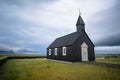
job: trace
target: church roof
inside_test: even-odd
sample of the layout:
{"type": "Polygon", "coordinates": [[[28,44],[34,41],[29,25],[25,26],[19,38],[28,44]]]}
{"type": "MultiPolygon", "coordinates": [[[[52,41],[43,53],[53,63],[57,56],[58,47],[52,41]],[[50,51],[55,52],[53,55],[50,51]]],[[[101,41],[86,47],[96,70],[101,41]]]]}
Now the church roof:
{"type": "Polygon", "coordinates": [[[79,36],[79,35],[81,35],[76,32],[70,34],[57,38],[56,39],[48,48],[60,47],[61,46],[72,45],[76,40],[79,36]]]}
{"type": "Polygon", "coordinates": [[[84,25],[85,25],[85,24],[81,16],[79,15],[76,25],[76,26],[81,24],[84,25]]]}
{"type": "Polygon", "coordinates": [[[80,37],[82,38],[81,35],[83,32],[85,34],[93,46],[94,46],[94,45],[90,39],[85,31],[80,32],[82,33],[75,32],[61,37],[55,39],[55,41],[47,48],[53,48],[57,47],[66,46],[73,45],[76,40],[80,37]]]}

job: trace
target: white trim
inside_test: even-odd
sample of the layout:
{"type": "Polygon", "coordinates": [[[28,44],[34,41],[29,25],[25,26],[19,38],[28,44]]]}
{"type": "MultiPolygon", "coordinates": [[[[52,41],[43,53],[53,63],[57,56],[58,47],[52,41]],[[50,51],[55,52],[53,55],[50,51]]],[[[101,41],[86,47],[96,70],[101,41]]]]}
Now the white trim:
{"type": "Polygon", "coordinates": [[[81,47],[85,47],[88,48],[88,46],[84,41],[81,46],[81,47]]]}
{"type": "Polygon", "coordinates": [[[51,55],[51,50],[50,48],[48,54],[51,55]]]}
{"type": "Polygon", "coordinates": [[[53,49],[56,50],[54,52],[56,56],[57,54],[57,48],[53,49]]]}
{"type": "Polygon", "coordinates": [[[62,52],[63,56],[66,56],[67,54],[66,55],[67,49],[66,47],[62,47],[62,52]]]}

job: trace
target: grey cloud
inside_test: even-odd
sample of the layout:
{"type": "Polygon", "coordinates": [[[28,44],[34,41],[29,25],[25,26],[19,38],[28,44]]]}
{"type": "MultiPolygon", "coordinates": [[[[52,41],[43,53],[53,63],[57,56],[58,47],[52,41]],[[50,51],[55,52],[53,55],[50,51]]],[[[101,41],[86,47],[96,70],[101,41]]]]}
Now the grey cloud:
{"type": "Polygon", "coordinates": [[[101,35],[100,39],[96,41],[95,40],[95,45],[98,46],[119,46],[120,44],[120,39],[119,34],[120,36],[120,30],[119,32],[120,28],[120,4],[118,1],[115,6],[108,9],[100,12],[95,15],[100,16],[97,18],[101,18],[101,20],[93,24],[92,27],[93,25],[96,32],[96,34],[97,34],[101,35]]]}
{"type": "Polygon", "coordinates": [[[56,0],[1,0],[1,2],[0,0],[1,4],[12,5],[23,6],[28,5],[26,6],[31,5],[41,4],[46,3],[44,4],[48,3],[58,1],[56,0]]]}
{"type": "MultiPolygon", "coordinates": [[[[48,7],[50,6],[48,5],[54,2],[58,1],[60,0],[0,0],[0,49],[12,49],[14,47],[20,47],[18,48],[25,49],[30,48],[35,50],[38,51],[41,49],[41,50],[44,54],[46,48],[48,44],[32,44],[34,43],[31,43],[35,41],[33,37],[26,35],[25,34],[22,30],[25,30],[31,33],[33,32],[34,34],[34,31],[29,31],[30,27],[40,26],[42,29],[43,25],[38,25],[23,19],[18,14],[24,10],[30,9],[32,12],[32,9],[36,9],[37,7],[37,5],[44,5],[48,7]]],[[[120,4],[118,3],[113,7],[98,13],[94,16],[104,17],[103,20],[100,21],[93,24],[92,25],[94,29],[96,29],[97,34],[101,33],[102,37],[97,41],[95,43],[96,46],[113,46],[120,45],[120,38],[118,37],[120,34],[120,23],[119,25],[120,17],[120,4]]],[[[52,27],[48,27],[47,30],[44,30],[45,34],[54,35],[53,33],[55,32],[55,35],[60,33],[60,31],[61,30],[57,31],[53,28],[52,27]]],[[[40,7],[40,10],[44,8],[42,7],[40,7]]],[[[42,32],[41,34],[43,34],[42,32]]],[[[41,40],[40,42],[42,42],[41,40]]],[[[41,38],[41,35],[40,36],[41,38]]]]}
{"type": "Polygon", "coordinates": [[[120,39],[119,35],[115,35],[113,36],[112,36],[104,38],[97,43],[96,42],[96,46],[120,46],[120,39]]]}

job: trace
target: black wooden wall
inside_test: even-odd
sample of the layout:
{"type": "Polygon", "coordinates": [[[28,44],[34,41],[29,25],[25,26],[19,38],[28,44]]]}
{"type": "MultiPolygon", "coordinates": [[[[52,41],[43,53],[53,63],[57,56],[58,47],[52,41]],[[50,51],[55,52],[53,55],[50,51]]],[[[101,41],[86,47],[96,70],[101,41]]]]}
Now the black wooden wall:
{"type": "Polygon", "coordinates": [[[62,51],[62,47],[57,47],[57,55],[54,55],[55,50],[54,52],[55,49],[53,47],[51,50],[51,55],[48,55],[49,53],[49,49],[47,49],[47,57],[49,59],[53,59],[57,60],[68,61],[73,62],[73,57],[74,59],[73,55],[75,55],[71,53],[72,51],[72,46],[65,46],[67,47],[67,51],[66,54],[68,55],[64,56],[63,57],[62,51]]]}
{"type": "Polygon", "coordinates": [[[91,61],[95,60],[94,47],[94,46],[91,42],[89,38],[85,32],[82,32],[80,36],[77,40],[73,45],[72,48],[72,52],[74,55],[74,61],[76,62],[77,61],[81,61],[81,46],[83,42],[87,42],[86,43],[88,46],[88,60],[91,61]]]}
{"type": "Polygon", "coordinates": [[[56,47],[57,49],[57,55],[54,55],[54,51],[55,52],[53,47],[51,50],[51,54],[49,57],[48,52],[48,48],[47,51],[47,58],[50,59],[60,60],[65,61],[76,62],[81,61],[81,46],[83,42],[87,42],[86,43],[88,46],[88,60],[91,61],[95,60],[94,47],[94,46],[89,38],[85,32],[83,31],[80,36],[73,45],[66,46],[67,48],[67,55],[65,56],[62,55],[62,47],[56,47]]]}

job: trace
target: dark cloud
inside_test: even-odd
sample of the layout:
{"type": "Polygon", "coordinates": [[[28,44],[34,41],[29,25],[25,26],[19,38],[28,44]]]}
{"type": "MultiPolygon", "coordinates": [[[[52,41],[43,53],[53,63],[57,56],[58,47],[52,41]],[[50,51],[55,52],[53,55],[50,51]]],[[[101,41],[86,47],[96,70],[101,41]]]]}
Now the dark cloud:
{"type": "Polygon", "coordinates": [[[119,38],[120,34],[120,30],[119,32],[120,28],[120,4],[118,1],[115,6],[108,9],[100,12],[96,14],[101,18],[101,20],[93,24],[96,24],[92,26],[95,26],[97,34],[98,33],[101,33],[98,35],[101,35],[100,39],[95,42],[95,45],[98,46],[120,46],[120,36],[119,38]]]}
{"type": "Polygon", "coordinates": [[[101,39],[97,44],[96,42],[96,46],[120,46],[120,36],[119,38],[120,34],[117,35],[115,35],[101,39]]]}

